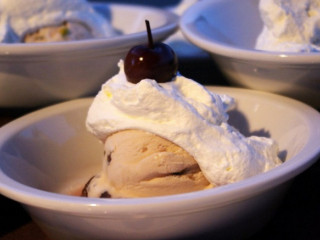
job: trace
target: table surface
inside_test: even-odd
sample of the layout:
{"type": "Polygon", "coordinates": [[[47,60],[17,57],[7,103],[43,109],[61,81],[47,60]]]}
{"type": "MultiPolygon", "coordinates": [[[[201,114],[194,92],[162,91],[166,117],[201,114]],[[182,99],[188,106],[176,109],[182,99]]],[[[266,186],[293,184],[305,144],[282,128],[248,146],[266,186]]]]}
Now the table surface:
{"type": "MultiPolygon", "coordinates": [[[[267,225],[251,238],[251,240],[284,239],[303,239],[312,240],[320,239],[320,183],[319,179],[320,173],[320,161],[296,178],[275,215],[267,225]]],[[[33,239],[40,239],[44,240],[48,239],[31,219],[24,209],[17,203],[5,197],[0,196],[0,239],[5,240],[22,239],[26,240],[33,239]]],[[[180,72],[186,76],[195,79],[203,84],[212,85],[228,86],[229,85],[210,58],[202,58],[192,61],[186,61],[184,60],[180,62],[180,72]]],[[[0,108],[0,126],[21,116],[37,109],[38,108],[26,109],[17,108],[11,109],[0,108]]],[[[202,236],[201,239],[211,239],[211,236],[202,236]]]]}

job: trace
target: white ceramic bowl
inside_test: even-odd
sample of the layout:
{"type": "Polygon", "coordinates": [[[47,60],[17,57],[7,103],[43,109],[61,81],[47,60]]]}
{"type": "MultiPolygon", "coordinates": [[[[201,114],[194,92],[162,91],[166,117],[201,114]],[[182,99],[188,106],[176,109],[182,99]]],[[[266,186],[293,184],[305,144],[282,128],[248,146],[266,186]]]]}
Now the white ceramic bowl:
{"type": "Polygon", "coordinates": [[[147,42],[145,19],[149,19],[151,26],[154,40],[159,41],[163,40],[176,31],[178,27],[178,17],[170,12],[155,8],[118,4],[111,4],[97,3],[93,5],[98,11],[109,19],[116,30],[120,31],[121,35],[109,38],[77,41],[69,42],[28,44],[23,43],[19,44],[0,44],[0,107],[30,107],[39,106],[65,100],[89,95],[97,92],[102,84],[114,74],[118,71],[117,64],[120,58],[124,58],[128,50],[133,46],[147,42]]]}
{"type": "Polygon", "coordinates": [[[239,182],[208,190],[170,196],[136,199],[94,199],[71,196],[55,193],[75,184],[82,184],[100,169],[103,151],[102,146],[85,128],[85,117],[92,99],[78,99],[52,106],[30,114],[8,124],[0,129],[0,193],[21,203],[29,212],[36,223],[53,239],[161,239],[188,236],[208,231],[214,235],[226,238],[235,236],[238,240],[255,232],[269,220],[287,187],[293,178],[305,170],[316,161],[320,151],[319,139],[320,135],[320,114],[310,107],[297,101],[280,96],[248,90],[218,87],[209,87],[212,91],[229,94],[238,100],[238,108],[230,113],[230,121],[245,134],[252,133],[268,134],[278,142],[285,161],[282,165],[270,171],[239,182]]]}
{"type": "Polygon", "coordinates": [[[258,51],[254,49],[255,41],[262,29],[263,25],[258,8],[259,0],[217,0],[215,1],[200,1],[187,10],[181,18],[180,24],[181,30],[188,40],[194,44],[210,53],[223,72],[232,84],[249,88],[277,93],[296,98],[314,106],[320,109],[320,57],[319,53],[292,53],[270,52],[258,51]]]}

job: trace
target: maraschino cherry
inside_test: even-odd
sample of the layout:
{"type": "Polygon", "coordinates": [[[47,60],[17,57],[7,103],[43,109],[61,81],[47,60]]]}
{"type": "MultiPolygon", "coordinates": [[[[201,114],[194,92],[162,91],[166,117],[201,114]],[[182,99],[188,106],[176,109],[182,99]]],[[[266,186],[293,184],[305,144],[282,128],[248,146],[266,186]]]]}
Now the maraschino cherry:
{"type": "Polygon", "coordinates": [[[178,62],[177,57],[171,47],[163,43],[154,43],[153,40],[150,25],[148,20],[145,20],[146,24],[148,36],[148,45],[139,45],[131,48],[126,57],[124,63],[124,70],[128,81],[132,83],[137,83],[143,79],[151,79],[155,80],[159,83],[167,82],[172,80],[176,76],[178,67],[178,62]]]}

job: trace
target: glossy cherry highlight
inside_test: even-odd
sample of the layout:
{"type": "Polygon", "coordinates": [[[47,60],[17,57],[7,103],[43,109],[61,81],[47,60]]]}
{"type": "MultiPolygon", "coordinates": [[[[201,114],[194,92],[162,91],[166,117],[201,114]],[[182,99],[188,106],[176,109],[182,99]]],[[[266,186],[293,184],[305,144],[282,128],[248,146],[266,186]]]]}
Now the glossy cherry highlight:
{"type": "Polygon", "coordinates": [[[153,40],[150,25],[148,20],[146,20],[146,24],[148,36],[148,45],[139,45],[131,48],[126,57],[124,63],[124,70],[128,81],[133,83],[137,83],[143,79],[151,79],[155,80],[160,83],[170,81],[176,76],[178,68],[178,62],[177,57],[175,53],[170,46],[163,43],[154,43],[153,40]]]}

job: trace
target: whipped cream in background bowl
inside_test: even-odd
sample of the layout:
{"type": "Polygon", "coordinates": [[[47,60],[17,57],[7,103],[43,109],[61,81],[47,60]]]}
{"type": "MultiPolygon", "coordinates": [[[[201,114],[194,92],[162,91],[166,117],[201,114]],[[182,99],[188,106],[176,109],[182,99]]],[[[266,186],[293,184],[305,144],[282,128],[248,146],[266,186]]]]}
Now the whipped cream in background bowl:
{"type": "Polygon", "coordinates": [[[320,77],[319,33],[319,1],[306,0],[306,1],[250,0],[239,1],[233,0],[207,2],[203,1],[195,4],[184,13],[180,22],[181,31],[190,42],[210,53],[216,63],[230,82],[233,85],[282,94],[302,101],[316,108],[320,107],[319,93],[320,89],[320,77]]]}
{"type": "MultiPolygon", "coordinates": [[[[25,8],[15,6],[26,4],[26,1],[0,1],[0,11],[4,12],[0,19],[0,83],[2,87],[0,91],[0,107],[29,107],[42,106],[66,100],[90,95],[96,92],[104,81],[117,72],[117,63],[132,46],[144,43],[148,40],[143,19],[149,19],[152,29],[153,36],[155,41],[163,40],[175,32],[178,26],[178,17],[172,13],[158,8],[135,6],[123,4],[89,3],[83,0],[60,1],[46,0],[39,1],[29,0],[25,8]],[[56,27],[63,20],[65,24],[71,23],[76,31],[84,31],[85,35],[89,32],[90,38],[66,41],[26,43],[21,42],[25,35],[40,27],[47,35],[51,36],[50,30],[44,28],[56,27]],[[44,5],[49,6],[50,9],[44,8],[44,5]]],[[[54,30],[63,33],[69,33],[62,25],[62,29],[54,30]]]]}
{"type": "Polygon", "coordinates": [[[255,48],[260,50],[286,52],[320,52],[320,1],[316,0],[292,0],[288,1],[268,0],[260,0],[259,9],[264,25],[263,29],[257,39],[255,48]]]}

